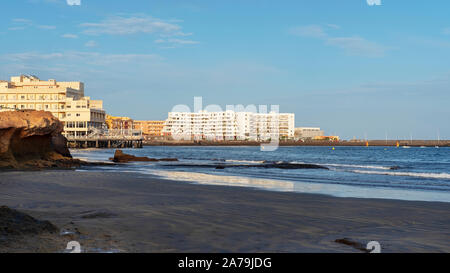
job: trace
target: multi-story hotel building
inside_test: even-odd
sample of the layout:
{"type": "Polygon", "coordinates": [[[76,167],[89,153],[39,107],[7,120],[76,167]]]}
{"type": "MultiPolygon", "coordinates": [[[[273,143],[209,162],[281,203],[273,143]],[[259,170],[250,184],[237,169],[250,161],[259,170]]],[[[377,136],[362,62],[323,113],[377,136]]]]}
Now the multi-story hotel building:
{"type": "Polygon", "coordinates": [[[105,112],[103,108],[101,100],[92,100],[88,97],[84,97],[84,84],[81,82],[58,82],[54,80],[43,81],[35,76],[22,75],[15,77],[11,77],[11,81],[0,81],[0,110],[28,110],[42,110],[50,112],[64,123],[64,134],[67,136],[86,136],[95,128],[101,128],[105,121],[105,112]]]}
{"type": "Polygon", "coordinates": [[[163,131],[163,135],[167,135],[179,140],[208,140],[212,141],[233,140],[241,140],[264,141],[275,138],[284,139],[290,139],[294,137],[294,132],[295,118],[294,114],[280,113],[273,112],[266,114],[261,113],[241,112],[228,111],[218,112],[211,112],[201,111],[196,113],[186,112],[169,112],[163,131]]]}
{"type": "Polygon", "coordinates": [[[151,120],[136,120],[133,122],[133,126],[135,130],[141,130],[143,135],[145,139],[155,138],[163,136],[163,129],[165,125],[165,121],[151,120]]]}

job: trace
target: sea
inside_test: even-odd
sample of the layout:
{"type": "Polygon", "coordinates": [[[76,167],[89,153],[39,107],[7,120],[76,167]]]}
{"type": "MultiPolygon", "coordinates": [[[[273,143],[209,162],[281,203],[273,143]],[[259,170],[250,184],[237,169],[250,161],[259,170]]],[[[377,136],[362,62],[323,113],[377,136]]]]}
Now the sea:
{"type": "MultiPolygon", "coordinates": [[[[424,201],[450,202],[450,147],[320,147],[308,146],[280,147],[274,151],[266,151],[257,146],[146,146],[141,149],[121,149],[126,153],[138,156],[145,156],[153,158],[178,158],[176,162],[138,162],[119,164],[115,166],[104,166],[84,167],[77,171],[130,172],[137,173],[143,176],[156,176],[167,179],[199,184],[249,187],[262,190],[322,194],[340,197],[388,199],[424,201]],[[327,168],[314,169],[296,168],[302,164],[312,164],[322,166],[327,168]],[[294,168],[277,168],[275,164],[281,164],[294,168]]],[[[74,158],[95,162],[110,162],[109,158],[113,157],[115,149],[71,149],[74,158]]]]}

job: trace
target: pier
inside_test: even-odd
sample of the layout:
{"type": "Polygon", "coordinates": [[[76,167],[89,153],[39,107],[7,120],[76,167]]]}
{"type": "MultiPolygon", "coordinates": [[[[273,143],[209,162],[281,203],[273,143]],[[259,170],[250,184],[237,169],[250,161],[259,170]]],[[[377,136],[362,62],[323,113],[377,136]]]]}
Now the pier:
{"type": "Polygon", "coordinates": [[[67,140],[67,144],[68,148],[142,148],[144,139],[140,130],[94,130],[89,135],[81,136],[66,136],[67,140]]]}

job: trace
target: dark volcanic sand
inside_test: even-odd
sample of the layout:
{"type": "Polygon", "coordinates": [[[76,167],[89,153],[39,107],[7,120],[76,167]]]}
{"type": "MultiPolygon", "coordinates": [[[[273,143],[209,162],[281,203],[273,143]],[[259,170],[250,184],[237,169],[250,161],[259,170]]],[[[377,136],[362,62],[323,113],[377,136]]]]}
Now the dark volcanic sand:
{"type": "Polygon", "coordinates": [[[86,252],[112,251],[129,252],[363,252],[348,245],[336,243],[336,239],[349,238],[363,245],[372,240],[380,241],[383,252],[450,252],[450,203],[344,198],[308,194],[273,192],[237,187],[199,185],[158,179],[153,177],[130,173],[79,172],[78,171],[9,172],[0,173],[0,204],[19,210],[41,220],[48,220],[60,228],[74,233],[69,235],[47,234],[9,238],[0,238],[0,252],[62,252],[70,240],[78,240],[86,252]]]}

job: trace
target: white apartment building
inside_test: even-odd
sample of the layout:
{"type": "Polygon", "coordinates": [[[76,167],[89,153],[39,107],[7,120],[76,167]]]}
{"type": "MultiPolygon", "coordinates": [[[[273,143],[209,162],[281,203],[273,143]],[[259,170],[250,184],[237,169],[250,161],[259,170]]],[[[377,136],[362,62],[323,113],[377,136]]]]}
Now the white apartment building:
{"type": "Polygon", "coordinates": [[[212,141],[235,140],[242,140],[263,141],[270,140],[274,138],[283,139],[290,139],[294,137],[294,129],[295,119],[294,114],[278,113],[270,113],[266,114],[246,112],[235,112],[230,110],[219,112],[210,112],[202,111],[194,113],[188,112],[169,112],[165,125],[162,132],[163,135],[171,136],[177,140],[208,140],[212,141]]]}
{"type": "Polygon", "coordinates": [[[105,113],[101,100],[92,100],[88,97],[84,97],[84,84],[81,82],[58,82],[54,80],[43,81],[35,76],[22,75],[15,77],[11,77],[11,81],[0,81],[0,111],[17,109],[20,110],[42,110],[50,112],[64,123],[64,134],[67,136],[86,136],[94,128],[100,128],[105,121],[105,113]]]}

